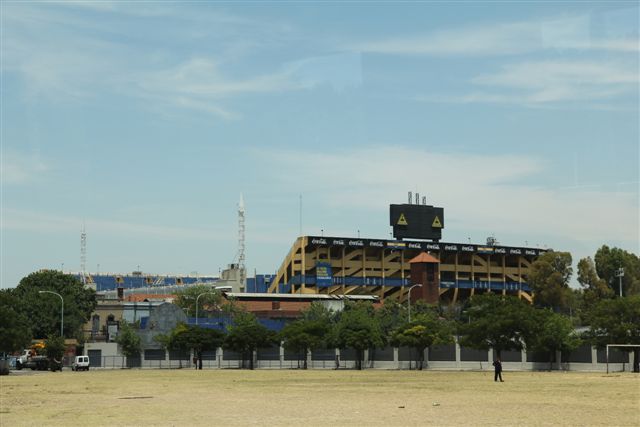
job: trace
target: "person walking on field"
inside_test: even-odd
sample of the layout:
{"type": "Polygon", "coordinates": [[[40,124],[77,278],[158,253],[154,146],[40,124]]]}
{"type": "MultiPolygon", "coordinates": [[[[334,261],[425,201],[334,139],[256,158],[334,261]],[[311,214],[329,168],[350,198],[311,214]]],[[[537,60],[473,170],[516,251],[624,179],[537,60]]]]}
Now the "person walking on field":
{"type": "Polygon", "coordinates": [[[500,382],[503,382],[502,376],[501,374],[502,370],[502,366],[500,358],[498,357],[493,363],[495,373],[494,377],[494,381],[498,381],[498,377],[500,380],[500,382]]]}

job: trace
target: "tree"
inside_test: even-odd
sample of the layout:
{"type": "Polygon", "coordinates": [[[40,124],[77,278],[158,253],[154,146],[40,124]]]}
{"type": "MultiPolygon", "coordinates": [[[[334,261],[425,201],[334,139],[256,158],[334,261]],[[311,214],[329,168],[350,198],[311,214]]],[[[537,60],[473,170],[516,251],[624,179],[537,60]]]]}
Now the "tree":
{"type": "Polygon", "coordinates": [[[553,361],[553,357],[556,351],[572,351],[580,345],[581,341],[579,337],[576,333],[573,325],[570,319],[563,315],[555,313],[547,309],[540,309],[535,311],[536,323],[536,328],[532,336],[531,349],[549,354],[549,369],[551,370],[553,361]]]}
{"type": "Polygon", "coordinates": [[[421,313],[416,315],[411,323],[406,323],[401,326],[392,334],[390,342],[395,346],[411,347],[417,351],[418,359],[418,369],[422,370],[423,366],[425,349],[433,345],[446,344],[453,341],[452,334],[453,331],[448,321],[439,317],[434,311],[421,313]]]}
{"type": "MultiPolygon", "coordinates": [[[[375,315],[378,320],[386,344],[398,328],[406,324],[408,320],[408,305],[405,303],[401,303],[395,299],[386,300],[380,309],[375,310],[375,315]]],[[[411,306],[411,312],[414,317],[424,313],[439,314],[439,307],[428,304],[421,300],[419,300],[411,306]]]]}
{"type": "Polygon", "coordinates": [[[225,334],[219,330],[191,325],[180,324],[174,330],[171,335],[170,344],[170,349],[182,351],[187,351],[192,350],[197,360],[198,365],[198,369],[202,370],[202,351],[214,351],[223,344],[225,334]]]}
{"type": "MultiPolygon", "coordinates": [[[[602,300],[589,312],[588,319],[590,330],[586,334],[587,338],[596,346],[603,348],[608,344],[635,344],[640,345],[640,295],[636,295],[629,297],[617,298],[609,300],[602,300]]],[[[634,346],[634,372],[640,372],[640,349],[634,346]]]]}
{"type": "Polygon", "coordinates": [[[50,294],[40,294],[39,291],[52,291],[61,295],[64,302],[64,336],[83,339],[82,327],[89,319],[96,306],[95,292],[91,289],[85,288],[81,282],[75,277],[56,271],[47,270],[33,273],[23,278],[12,293],[20,302],[15,310],[24,314],[28,320],[35,338],[47,337],[60,332],[61,312],[61,301],[57,296],[50,294]]]}
{"type": "Polygon", "coordinates": [[[640,294],[640,258],[634,254],[618,248],[613,248],[603,245],[595,254],[595,259],[596,271],[599,277],[603,279],[616,295],[620,295],[620,280],[616,275],[618,268],[624,268],[624,275],[622,278],[622,292],[623,296],[630,296],[640,294]]]}
{"type": "Polygon", "coordinates": [[[344,309],[340,314],[340,318],[336,324],[332,332],[333,338],[331,341],[337,346],[341,348],[353,348],[356,352],[356,369],[362,369],[364,350],[371,348],[382,347],[384,344],[384,338],[377,317],[375,317],[373,306],[369,303],[364,303],[360,302],[346,304],[344,309]]]}
{"type": "MultiPolygon", "coordinates": [[[[165,351],[178,351],[183,353],[187,353],[191,348],[182,341],[176,339],[176,335],[183,330],[186,329],[186,325],[183,323],[179,323],[175,328],[170,331],[166,334],[158,334],[153,337],[153,340],[160,344],[165,351]]],[[[182,368],[182,359],[179,359],[179,367],[182,368]]]]}
{"type": "Polygon", "coordinates": [[[533,308],[525,302],[515,297],[490,294],[474,296],[465,312],[466,316],[459,325],[458,330],[462,345],[481,350],[488,350],[492,347],[498,358],[503,350],[521,350],[524,344],[532,342],[532,336],[535,330],[535,322],[533,308]]]}
{"type": "Polygon", "coordinates": [[[0,352],[6,353],[10,353],[21,350],[30,343],[32,336],[28,320],[25,315],[16,309],[19,305],[19,301],[15,298],[10,290],[0,290],[0,352]]]}
{"type": "Polygon", "coordinates": [[[134,328],[134,325],[130,324],[123,319],[120,323],[120,329],[116,338],[116,342],[120,345],[121,351],[127,358],[128,365],[130,366],[129,359],[139,355],[141,350],[141,340],[134,328]]]}
{"type": "Polygon", "coordinates": [[[585,309],[587,310],[601,300],[613,297],[614,293],[612,289],[608,285],[606,281],[598,277],[595,264],[591,258],[587,257],[582,259],[578,262],[578,277],[577,279],[583,289],[584,296],[583,301],[585,309]]]}
{"type": "Polygon", "coordinates": [[[312,302],[308,308],[301,311],[301,315],[302,319],[309,320],[314,320],[321,321],[327,324],[334,322],[335,317],[335,313],[331,310],[321,303],[317,302],[312,302]]]}
{"type": "Polygon", "coordinates": [[[406,305],[399,303],[397,299],[385,299],[383,306],[375,311],[375,315],[378,321],[383,338],[385,339],[385,343],[389,341],[396,330],[406,323],[407,319],[406,305]]]}
{"type": "Polygon", "coordinates": [[[176,297],[173,303],[185,310],[188,316],[196,317],[196,300],[198,303],[198,316],[205,316],[209,317],[213,312],[220,312],[223,298],[220,292],[213,289],[209,286],[203,285],[196,285],[177,292],[176,297]]]}
{"type": "Polygon", "coordinates": [[[233,317],[233,324],[229,328],[228,333],[224,340],[223,348],[235,351],[241,354],[244,367],[244,361],[248,359],[250,362],[250,369],[253,369],[253,352],[261,347],[269,347],[277,342],[276,334],[259,323],[256,317],[252,313],[240,312],[233,317]]]}
{"type": "Polygon", "coordinates": [[[529,276],[529,282],[534,293],[534,304],[539,307],[547,307],[552,308],[557,311],[565,309],[567,306],[569,295],[569,281],[573,272],[571,254],[567,252],[547,252],[540,256],[537,260],[533,262],[529,276]]]}
{"type": "Polygon", "coordinates": [[[45,340],[44,352],[48,359],[52,371],[57,369],[61,369],[65,350],[66,349],[65,340],[56,333],[45,340]]]}
{"type": "Polygon", "coordinates": [[[330,323],[322,320],[313,320],[302,318],[286,325],[280,334],[284,348],[290,351],[296,352],[303,361],[303,369],[307,369],[307,357],[308,352],[321,347],[325,342],[325,338],[330,329],[330,323]]]}

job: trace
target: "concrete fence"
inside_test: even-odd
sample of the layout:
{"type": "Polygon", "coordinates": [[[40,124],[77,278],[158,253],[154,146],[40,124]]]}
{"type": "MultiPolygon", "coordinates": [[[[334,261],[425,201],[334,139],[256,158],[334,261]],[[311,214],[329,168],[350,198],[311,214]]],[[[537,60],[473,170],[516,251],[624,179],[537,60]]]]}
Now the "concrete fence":
{"type": "MultiPolygon", "coordinates": [[[[583,346],[570,353],[540,354],[524,351],[502,351],[503,370],[510,371],[562,370],[569,371],[607,371],[605,351],[588,346],[583,346]]],[[[155,369],[194,369],[193,354],[177,354],[159,349],[146,349],[137,357],[128,358],[118,353],[117,343],[86,343],[84,352],[90,357],[91,369],[110,369],[134,368],[155,369]]],[[[288,352],[282,347],[274,347],[253,352],[253,366],[257,369],[297,369],[303,367],[305,357],[309,369],[356,369],[355,351],[351,349],[330,349],[316,350],[302,356],[288,352]]],[[[424,356],[423,369],[446,370],[493,370],[492,362],[495,358],[492,350],[482,351],[465,348],[456,343],[445,346],[435,346],[426,350],[424,356]]],[[[364,351],[363,369],[417,369],[419,357],[413,348],[384,348],[364,351]]],[[[242,360],[239,354],[219,348],[215,351],[203,353],[202,369],[236,369],[249,366],[249,360],[242,360]]],[[[633,353],[611,351],[609,357],[609,372],[629,371],[632,369],[633,353]]]]}

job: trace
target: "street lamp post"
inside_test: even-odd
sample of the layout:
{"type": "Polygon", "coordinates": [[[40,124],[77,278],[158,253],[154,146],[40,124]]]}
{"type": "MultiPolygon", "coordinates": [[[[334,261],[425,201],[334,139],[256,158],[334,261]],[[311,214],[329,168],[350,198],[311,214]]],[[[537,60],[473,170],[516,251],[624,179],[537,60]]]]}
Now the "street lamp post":
{"type": "Polygon", "coordinates": [[[198,310],[199,308],[198,301],[201,296],[207,294],[214,294],[216,293],[212,291],[208,291],[200,294],[196,297],[196,325],[198,325],[198,310]]]}
{"type": "Polygon", "coordinates": [[[415,284],[411,286],[408,291],[408,321],[411,322],[411,310],[410,306],[411,290],[416,287],[422,287],[422,284],[415,284]]]}
{"type": "Polygon", "coordinates": [[[619,279],[619,296],[622,297],[622,277],[624,277],[624,268],[620,267],[616,272],[616,275],[619,279]]]}
{"type": "Polygon", "coordinates": [[[61,322],[60,335],[63,339],[64,337],[63,333],[64,323],[64,319],[63,315],[64,311],[64,304],[63,297],[59,294],[55,292],[51,291],[39,291],[40,294],[47,293],[53,294],[58,296],[61,300],[61,322]]]}

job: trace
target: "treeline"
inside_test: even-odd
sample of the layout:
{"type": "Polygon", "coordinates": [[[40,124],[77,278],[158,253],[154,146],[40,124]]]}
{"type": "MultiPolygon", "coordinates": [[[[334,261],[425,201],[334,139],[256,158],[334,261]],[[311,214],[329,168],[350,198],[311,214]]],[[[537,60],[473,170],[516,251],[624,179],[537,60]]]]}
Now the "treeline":
{"type": "MultiPolygon", "coordinates": [[[[232,320],[226,331],[181,324],[169,334],[155,338],[165,349],[194,354],[202,368],[202,351],[214,351],[219,347],[239,353],[246,367],[253,368],[253,351],[282,344],[287,351],[299,355],[300,367],[307,369],[307,355],[314,350],[348,348],[356,351],[356,368],[361,369],[365,350],[391,346],[413,348],[417,357],[417,367],[422,370],[424,351],[428,347],[453,343],[456,335],[461,345],[480,350],[493,350],[498,358],[503,351],[524,349],[549,354],[550,367],[556,351],[572,351],[584,342],[603,347],[606,343],[626,344],[640,344],[640,296],[636,296],[602,300],[594,305],[586,315],[591,327],[586,333],[577,334],[574,323],[576,319],[548,308],[537,307],[513,296],[503,296],[499,294],[476,295],[463,306],[455,307],[431,306],[421,302],[412,305],[410,321],[407,304],[389,301],[377,310],[370,302],[345,302],[344,310],[333,312],[320,303],[314,303],[301,313],[300,318],[286,325],[278,334],[261,325],[254,315],[237,308],[226,309],[232,320]]],[[[133,331],[129,334],[125,327],[118,338],[126,355],[131,355],[140,353],[139,340],[133,331]],[[137,345],[128,345],[130,340],[137,341],[137,345]]],[[[634,370],[638,372],[638,352],[636,351],[634,370]]]]}
{"type": "MultiPolygon", "coordinates": [[[[422,367],[424,351],[427,347],[452,343],[456,335],[462,345],[480,350],[493,349],[498,357],[502,351],[526,349],[549,354],[550,363],[556,351],[572,351],[584,342],[602,347],[608,344],[640,344],[640,259],[635,255],[620,249],[603,246],[596,253],[594,259],[586,258],[579,261],[577,278],[582,289],[571,289],[569,285],[573,272],[571,255],[566,252],[548,252],[534,262],[529,280],[534,292],[534,305],[515,297],[493,293],[475,296],[464,303],[453,306],[429,306],[421,302],[412,305],[412,319],[409,319],[408,305],[387,299],[381,308],[375,310],[370,303],[347,302],[342,311],[333,312],[316,303],[301,313],[301,318],[289,323],[278,335],[262,326],[254,316],[223,302],[220,296],[200,294],[205,290],[193,288],[179,294],[176,303],[192,314],[207,312],[206,306],[224,312],[233,319],[227,331],[205,332],[194,326],[181,325],[168,337],[162,337],[165,348],[172,350],[193,351],[200,358],[202,351],[212,351],[220,347],[240,353],[252,368],[254,350],[282,343],[286,350],[299,354],[302,367],[307,368],[307,354],[315,350],[333,348],[350,348],[356,351],[356,367],[361,368],[365,350],[390,346],[414,348],[418,357],[418,366],[422,367]],[[587,332],[580,334],[575,332],[578,326],[587,327],[587,332]],[[624,277],[616,276],[620,268],[624,269],[624,277]],[[197,293],[201,299],[196,310],[197,293]]],[[[634,371],[639,372],[640,353],[635,349],[634,371]]]]}
{"type": "MultiPolygon", "coordinates": [[[[287,350],[299,354],[302,366],[306,367],[306,355],[312,350],[330,348],[350,348],[356,351],[357,367],[360,368],[365,350],[393,346],[414,348],[421,359],[426,347],[451,343],[455,335],[464,346],[482,350],[493,349],[498,356],[502,351],[526,349],[541,352],[570,351],[585,341],[601,347],[607,344],[640,344],[640,258],[621,249],[602,246],[592,258],[579,260],[577,277],[582,289],[571,289],[569,285],[573,272],[571,254],[564,252],[549,252],[539,257],[533,264],[529,280],[534,293],[534,304],[529,304],[515,297],[493,293],[477,295],[459,305],[428,306],[420,302],[412,305],[410,320],[407,304],[387,299],[379,309],[365,303],[346,303],[342,311],[332,312],[317,304],[302,312],[301,317],[289,324],[278,334],[261,325],[254,315],[246,312],[208,288],[195,286],[178,293],[175,303],[186,311],[187,315],[198,317],[219,313],[232,320],[224,331],[202,328],[192,325],[180,325],[167,335],[158,337],[158,341],[165,349],[194,353],[202,365],[202,353],[220,347],[240,353],[252,368],[254,350],[282,343],[287,350]],[[575,333],[576,326],[586,326],[588,331],[581,335],[575,333]],[[622,267],[625,276],[618,275],[622,267]]],[[[64,302],[63,337],[83,340],[82,328],[96,307],[95,293],[73,277],[56,271],[42,271],[24,277],[16,288],[0,291],[0,352],[13,352],[25,348],[33,338],[61,339],[62,311],[64,302]]],[[[125,355],[133,355],[140,352],[140,341],[134,328],[123,321],[118,340],[125,355]]],[[[636,348],[634,370],[638,373],[640,356],[636,348]]]]}
{"type": "Polygon", "coordinates": [[[46,349],[60,356],[64,350],[64,338],[75,338],[80,342],[84,342],[83,327],[90,317],[96,306],[96,296],[93,290],[85,288],[81,282],[73,276],[52,270],[47,270],[33,273],[23,278],[16,288],[0,290],[0,353],[10,353],[21,350],[29,346],[32,339],[48,339],[46,349]]]}
{"type": "Polygon", "coordinates": [[[577,322],[585,325],[589,324],[588,314],[600,301],[622,296],[629,296],[640,295],[640,257],[634,254],[618,248],[613,248],[603,245],[596,253],[593,258],[589,257],[580,259],[577,264],[577,280],[581,289],[575,289],[568,287],[574,272],[572,266],[572,255],[567,252],[549,252],[542,255],[533,263],[528,281],[534,293],[534,304],[538,307],[546,307],[578,318],[577,322]],[[621,271],[623,275],[619,277],[621,271]]]}

